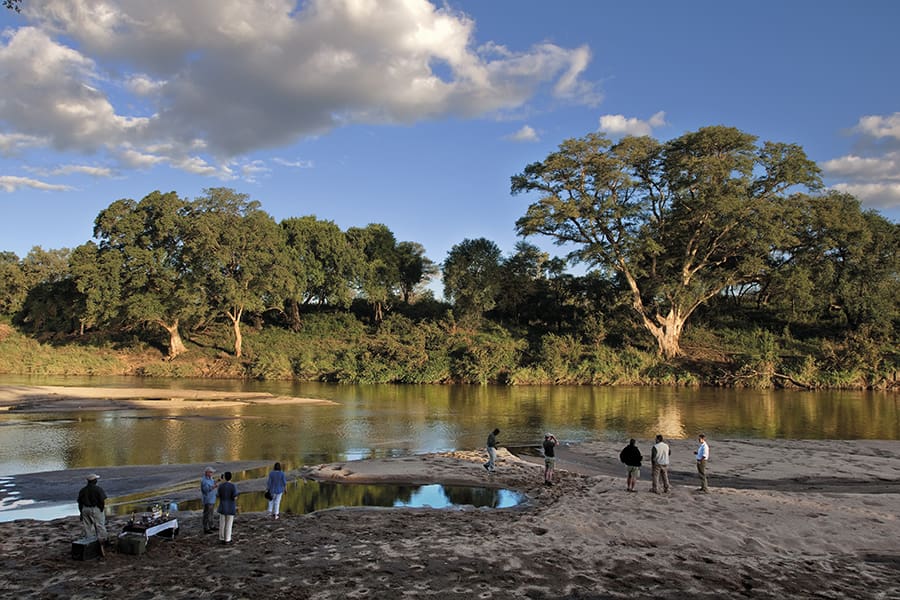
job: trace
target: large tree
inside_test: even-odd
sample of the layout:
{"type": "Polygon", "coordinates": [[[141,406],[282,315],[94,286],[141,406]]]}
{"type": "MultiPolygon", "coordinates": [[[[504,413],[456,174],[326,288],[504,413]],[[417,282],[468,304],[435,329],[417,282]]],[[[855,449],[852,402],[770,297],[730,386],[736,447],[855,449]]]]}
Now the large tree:
{"type": "Polygon", "coordinates": [[[196,315],[200,309],[199,292],[184,260],[185,218],[187,203],[174,192],[164,193],[155,190],[138,202],[130,199],[117,200],[99,214],[95,221],[94,236],[100,241],[95,263],[91,265],[90,248],[82,248],[76,262],[79,272],[79,286],[86,295],[85,317],[90,325],[99,315],[99,301],[108,302],[113,291],[119,292],[117,306],[121,319],[127,323],[153,323],[166,331],[169,337],[168,356],[172,358],[186,351],[180,331],[180,325],[183,320],[196,315]],[[117,290],[111,290],[103,279],[115,275],[119,277],[117,290]]]}
{"type": "Polygon", "coordinates": [[[840,317],[840,322],[851,329],[874,327],[887,332],[900,320],[900,226],[871,211],[863,211],[858,200],[846,194],[832,192],[821,196],[803,198],[801,214],[793,219],[796,243],[794,247],[778,256],[779,260],[770,277],[762,280],[759,289],[762,302],[772,304],[792,317],[799,316],[812,320],[840,317]]]}
{"type": "Polygon", "coordinates": [[[384,317],[384,312],[390,308],[391,301],[400,285],[400,275],[396,240],[394,234],[385,224],[369,224],[364,228],[352,227],[347,230],[347,237],[352,247],[356,248],[364,256],[364,264],[359,272],[358,285],[359,290],[373,308],[373,315],[376,323],[381,323],[384,317]]]}
{"type": "Polygon", "coordinates": [[[6,314],[11,315],[21,309],[28,292],[28,286],[19,257],[14,252],[2,251],[0,255],[0,314],[6,314]]]}
{"type": "Polygon", "coordinates": [[[527,324],[537,317],[553,321],[554,315],[545,311],[548,307],[544,301],[548,288],[547,269],[550,259],[549,255],[528,242],[518,241],[514,253],[502,261],[500,272],[500,292],[497,297],[496,310],[511,321],[520,324],[527,324]]]}
{"type": "Polygon", "coordinates": [[[70,249],[56,249],[46,250],[37,246],[32,248],[21,262],[21,269],[27,291],[27,295],[21,307],[18,317],[21,322],[28,325],[35,331],[69,332],[77,321],[76,315],[77,294],[71,278],[68,265],[70,249]]]}
{"type": "MultiPolygon", "coordinates": [[[[69,260],[69,267],[77,291],[80,295],[76,308],[76,314],[80,325],[79,333],[83,335],[86,329],[115,321],[121,306],[121,297],[122,269],[125,264],[122,256],[115,252],[103,251],[93,242],[87,242],[73,250],[69,260]]],[[[172,349],[177,349],[179,344],[170,340],[170,355],[172,349]]]]}
{"type": "Polygon", "coordinates": [[[350,244],[345,233],[332,221],[319,220],[314,215],[286,219],[280,223],[285,235],[286,257],[288,264],[288,283],[285,295],[289,308],[291,324],[298,329],[300,322],[300,305],[313,303],[347,307],[353,299],[353,285],[364,262],[362,254],[350,244]]]}
{"type": "Polygon", "coordinates": [[[534,193],[539,196],[515,224],[520,235],[543,234],[572,249],[568,257],[621,278],[629,294],[631,308],[656,341],[661,354],[668,358],[681,354],[680,339],[686,321],[697,308],[728,287],[757,279],[771,252],[782,245],[786,233],[781,215],[798,185],[813,189],[820,185],[819,170],[798,145],[766,142],[759,146],[756,137],[730,127],[716,126],[699,129],[664,144],[647,137],[626,137],[614,144],[600,133],[566,141],[543,161],[531,164],[511,179],[511,193],[534,193]]]}
{"type": "Polygon", "coordinates": [[[502,257],[499,247],[492,241],[485,238],[465,239],[451,248],[443,264],[444,294],[457,308],[463,314],[479,317],[496,306],[497,296],[500,291],[500,280],[502,257]]]}
{"type": "Polygon", "coordinates": [[[425,256],[425,249],[420,243],[408,241],[401,241],[396,247],[399,275],[399,285],[404,303],[409,304],[418,290],[422,289],[440,270],[435,263],[425,256]]]}
{"type": "Polygon", "coordinates": [[[283,292],[288,262],[284,256],[283,232],[271,217],[259,208],[259,202],[249,200],[249,196],[227,188],[213,188],[205,190],[205,195],[191,202],[188,211],[188,221],[185,250],[192,275],[202,285],[207,305],[227,316],[233,327],[235,356],[242,357],[242,342],[241,321],[245,311],[262,311],[275,306],[280,302],[279,294],[283,292]]]}

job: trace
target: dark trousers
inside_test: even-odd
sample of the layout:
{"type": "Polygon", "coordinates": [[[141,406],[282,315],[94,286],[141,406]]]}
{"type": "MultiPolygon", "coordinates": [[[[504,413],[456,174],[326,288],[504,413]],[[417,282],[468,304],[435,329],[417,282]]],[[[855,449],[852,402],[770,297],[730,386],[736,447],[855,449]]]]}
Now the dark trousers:
{"type": "Polygon", "coordinates": [[[204,532],[213,531],[217,529],[214,518],[215,513],[214,510],[215,504],[203,504],[203,526],[204,532]]]}
{"type": "Polygon", "coordinates": [[[697,468],[700,480],[701,488],[699,488],[707,492],[708,488],[708,483],[706,470],[707,462],[705,459],[697,461],[697,468]]]}

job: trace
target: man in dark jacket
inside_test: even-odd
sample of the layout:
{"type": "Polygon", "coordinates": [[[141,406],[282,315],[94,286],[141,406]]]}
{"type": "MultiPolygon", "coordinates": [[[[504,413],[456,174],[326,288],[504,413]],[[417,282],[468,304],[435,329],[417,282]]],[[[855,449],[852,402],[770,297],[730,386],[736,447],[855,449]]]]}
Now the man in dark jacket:
{"type": "Polygon", "coordinates": [[[235,485],[231,483],[232,473],[227,470],[223,475],[224,482],[220,483],[218,487],[218,495],[219,503],[217,511],[219,514],[219,540],[223,543],[228,544],[232,544],[232,534],[234,518],[237,513],[236,499],[239,494],[235,485]]]}
{"type": "Polygon", "coordinates": [[[90,538],[96,537],[102,544],[107,540],[106,520],[104,511],[105,507],[106,493],[98,484],[99,476],[91,473],[87,478],[87,483],[79,492],[77,501],[82,524],[84,529],[85,537],[90,538]]]}
{"type": "Polygon", "coordinates": [[[627,471],[627,491],[632,492],[636,492],[635,486],[640,474],[640,470],[642,458],[642,454],[636,445],[636,440],[632,438],[629,443],[620,453],[620,460],[626,465],[627,471]]]}

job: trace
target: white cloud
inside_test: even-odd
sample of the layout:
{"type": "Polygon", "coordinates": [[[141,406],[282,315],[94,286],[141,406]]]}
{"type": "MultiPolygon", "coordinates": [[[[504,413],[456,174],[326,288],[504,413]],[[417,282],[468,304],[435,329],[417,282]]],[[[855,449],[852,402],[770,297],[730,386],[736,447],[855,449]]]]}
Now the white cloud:
{"type": "Polygon", "coordinates": [[[125,165],[132,168],[145,169],[168,161],[165,157],[150,153],[142,152],[128,147],[124,147],[116,151],[117,158],[125,165]]]}
{"type": "Polygon", "coordinates": [[[34,179],[16,176],[0,176],[0,190],[7,192],[13,192],[23,188],[29,188],[47,191],[66,191],[74,189],[66,185],[52,184],[34,179]]]}
{"type": "Polygon", "coordinates": [[[856,126],[849,131],[856,135],[855,144],[857,152],[819,163],[825,176],[831,183],[830,188],[856,196],[867,208],[881,209],[900,209],[900,150],[895,149],[900,141],[900,111],[886,116],[869,115],[861,117],[856,126]]]}
{"type": "Polygon", "coordinates": [[[833,177],[867,180],[888,179],[900,180],[900,153],[893,152],[879,157],[863,157],[855,155],[849,155],[823,162],[820,166],[827,174],[833,177]]]}
{"type": "Polygon", "coordinates": [[[258,181],[259,177],[269,175],[272,170],[270,167],[266,166],[264,162],[260,160],[254,160],[240,166],[241,179],[252,183],[258,181]]]}
{"type": "Polygon", "coordinates": [[[896,112],[889,116],[870,115],[861,117],[855,129],[858,133],[878,139],[887,137],[900,140],[900,112],[896,112]]]}
{"type": "Polygon", "coordinates": [[[18,130],[12,133],[44,139],[58,150],[74,150],[92,152],[120,142],[146,123],[145,119],[117,115],[108,98],[96,85],[102,81],[92,60],[73,50],[51,40],[46,33],[32,27],[24,27],[8,35],[8,43],[0,46],[0,80],[3,86],[4,98],[0,103],[0,121],[18,130]]]}
{"type": "Polygon", "coordinates": [[[12,155],[22,150],[29,148],[45,146],[48,140],[45,138],[19,133],[5,134],[0,132],[0,154],[5,155],[12,155]]]}
{"type": "Polygon", "coordinates": [[[636,118],[628,118],[621,114],[615,115],[604,115],[599,118],[599,128],[600,130],[613,136],[624,136],[628,135],[637,136],[648,136],[652,134],[653,129],[666,125],[665,116],[665,111],[660,111],[652,115],[647,121],[636,118]]]}
{"type": "Polygon", "coordinates": [[[46,0],[27,4],[26,14],[36,26],[12,31],[7,45],[0,46],[0,70],[5,96],[16,102],[0,102],[0,121],[16,128],[11,133],[46,139],[56,149],[83,152],[107,152],[129,164],[150,164],[164,160],[177,167],[218,177],[231,175],[226,167],[211,165],[257,149],[277,147],[351,123],[406,123],[453,116],[467,118],[493,116],[520,109],[543,94],[594,106],[601,98],[594,85],[582,79],[592,55],[587,47],[569,49],[543,42],[523,51],[512,51],[494,42],[475,45],[475,21],[447,6],[419,0],[258,0],[250,10],[245,0],[194,0],[174,3],[167,0],[46,0]],[[190,156],[200,144],[204,157],[190,156]],[[173,148],[165,154],[151,148],[164,146],[173,148]]]}
{"type": "Polygon", "coordinates": [[[44,176],[55,176],[77,174],[84,174],[96,177],[111,177],[113,173],[112,169],[105,167],[99,167],[87,165],[73,165],[64,165],[51,169],[29,169],[38,174],[44,176]]]}
{"type": "Polygon", "coordinates": [[[900,183],[879,182],[877,183],[839,183],[831,187],[838,191],[850,194],[860,199],[866,207],[878,209],[896,209],[900,208],[900,183]]]}
{"type": "Polygon", "coordinates": [[[535,129],[528,125],[525,125],[514,133],[507,137],[507,139],[518,142],[532,142],[539,141],[539,137],[535,129]]]}
{"type": "Polygon", "coordinates": [[[205,176],[214,177],[225,180],[235,179],[233,173],[227,165],[216,166],[210,164],[202,158],[197,156],[186,156],[170,161],[173,166],[189,173],[205,176]]]}
{"type": "Polygon", "coordinates": [[[299,160],[291,161],[286,159],[278,158],[274,158],[273,162],[282,166],[305,169],[314,167],[313,161],[307,160],[299,160]]]}
{"type": "Polygon", "coordinates": [[[160,92],[165,84],[165,81],[155,80],[145,75],[130,75],[126,81],[126,86],[133,94],[140,96],[148,96],[156,94],[160,92]]]}

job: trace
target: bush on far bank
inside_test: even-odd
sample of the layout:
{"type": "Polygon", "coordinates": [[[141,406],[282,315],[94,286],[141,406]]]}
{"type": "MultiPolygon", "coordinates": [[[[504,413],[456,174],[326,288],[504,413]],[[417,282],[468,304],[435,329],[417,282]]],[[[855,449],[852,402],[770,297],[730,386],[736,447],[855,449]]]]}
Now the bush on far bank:
{"type": "Polygon", "coordinates": [[[553,385],[655,385],[688,386],[707,385],[755,388],[789,387],[794,388],[898,389],[899,356],[877,335],[850,335],[843,339],[813,338],[797,339],[787,327],[778,334],[760,327],[713,329],[703,324],[689,328],[684,337],[685,356],[671,361],[663,360],[650,346],[614,345],[616,337],[600,341],[594,336],[512,329],[484,320],[454,320],[451,314],[440,320],[416,320],[400,314],[391,314],[378,326],[367,324],[350,313],[337,311],[306,314],[298,332],[263,322],[245,328],[245,356],[239,359],[230,354],[230,328],[224,323],[214,323],[184,336],[189,352],[167,361],[163,346],[140,341],[131,334],[104,341],[96,335],[41,342],[21,332],[7,320],[0,320],[0,373],[31,375],[130,375],[185,378],[237,378],[347,383],[553,385]]]}

